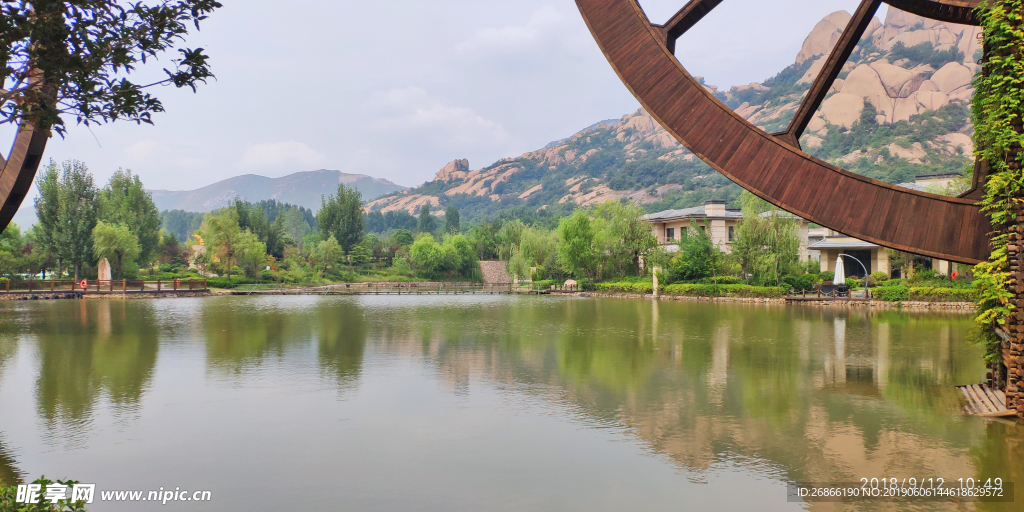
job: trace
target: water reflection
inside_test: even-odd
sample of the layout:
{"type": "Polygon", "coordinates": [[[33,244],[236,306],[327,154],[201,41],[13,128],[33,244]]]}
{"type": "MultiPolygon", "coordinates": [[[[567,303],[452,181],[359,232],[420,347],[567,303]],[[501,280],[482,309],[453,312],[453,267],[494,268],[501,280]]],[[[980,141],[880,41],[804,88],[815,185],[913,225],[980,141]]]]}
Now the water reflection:
{"type": "MultiPolygon", "coordinates": [[[[396,360],[431,369],[445,392],[468,397],[477,389],[497,389],[549,405],[552,411],[592,427],[621,429],[696,482],[717,467],[730,463],[779,478],[812,481],[855,481],[862,477],[995,476],[1021,483],[1024,429],[1019,423],[984,421],[962,417],[955,385],[977,381],[985,371],[978,350],[963,342],[972,324],[968,316],[751,305],[531,298],[270,298],[169,301],[83,301],[36,305],[20,311],[0,310],[0,370],[33,337],[38,355],[37,412],[49,427],[85,444],[99,402],[106,400],[118,410],[137,411],[152,383],[160,344],[188,335],[203,354],[186,364],[205,366],[206,376],[227,377],[235,388],[257,387],[257,378],[274,377],[280,385],[310,373],[324,386],[356,393],[370,370],[398,380],[396,360]]],[[[0,480],[15,474],[13,462],[0,447],[0,480]]],[[[261,396],[265,412],[281,406],[272,396],[261,396]]],[[[285,437],[274,442],[300,443],[285,437]]],[[[204,421],[199,415],[182,421],[204,421]]]]}
{"type": "Polygon", "coordinates": [[[40,365],[36,388],[39,413],[51,428],[62,428],[68,431],[80,431],[86,427],[101,395],[121,414],[130,414],[137,411],[144,391],[150,382],[157,357],[159,344],[154,309],[151,303],[98,300],[55,303],[33,310],[24,329],[36,339],[40,365]]]}

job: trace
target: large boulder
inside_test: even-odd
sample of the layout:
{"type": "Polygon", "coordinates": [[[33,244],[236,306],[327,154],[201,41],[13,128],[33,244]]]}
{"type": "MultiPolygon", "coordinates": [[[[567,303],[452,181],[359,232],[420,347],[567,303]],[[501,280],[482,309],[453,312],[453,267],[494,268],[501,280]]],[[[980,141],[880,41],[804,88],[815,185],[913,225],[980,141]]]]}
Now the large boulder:
{"type": "Polygon", "coordinates": [[[795,61],[799,64],[813,57],[823,54],[829,54],[835,46],[841,36],[842,32],[853,17],[846,11],[837,11],[827,16],[817,24],[805,40],[795,61]]]}
{"type": "Polygon", "coordinates": [[[436,181],[449,181],[453,179],[464,179],[469,170],[469,166],[468,159],[458,159],[452,161],[447,164],[440,170],[439,170],[434,179],[436,181]]]}
{"type": "Polygon", "coordinates": [[[973,74],[970,69],[959,63],[952,62],[947,64],[933,74],[930,79],[938,88],[942,92],[949,95],[970,87],[973,80],[973,74]]]}
{"type": "Polygon", "coordinates": [[[887,120],[893,119],[894,105],[882,80],[877,71],[869,65],[862,64],[856,67],[847,77],[841,93],[862,98],[873,104],[880,114],[885,115],[887,120]]]}
{"type": "Polygon", "coordinates": [[[841,92],[834,95],[825,100],[821,106],[821,113],[825,120],[829,123],[849,128],[858,120],[864,107],[864,97],[854,94],[849,94],[841,92]]]}
{"type": "Polygon", "coordinates": [[[949,99],[945,94],[938,92],[920,90],[916,92],[915,97],[922,110],[936,110],[949,104],[949,99]]]}
{"type": "MultiPolygon", "coordinates": [[[[870,66],[877,74],[880,81],[885,89],[886,93],[889,98],[906,98],[913,92],[912,87],[907,85],[913,82],[915,76],[912,72],[884,61],[873,62],[870,66]]],[[[917,83],[917,87],[924,81],[922,77],[917,83]]]]}

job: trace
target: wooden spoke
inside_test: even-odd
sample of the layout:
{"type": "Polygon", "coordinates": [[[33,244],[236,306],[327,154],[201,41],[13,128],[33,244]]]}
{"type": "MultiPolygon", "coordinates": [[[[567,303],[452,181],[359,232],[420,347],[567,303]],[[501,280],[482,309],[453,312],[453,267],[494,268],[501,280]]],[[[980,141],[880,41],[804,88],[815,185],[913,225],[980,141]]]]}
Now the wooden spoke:
{"type": "Polygon", "coordinates": [[[666,46],[670,52],[674,53],[676,40],[690,29],[712,10],[720,4],[723,0],[691,0],[688,4],[678,11],[670,20],[660,27],[665,35],[666,39],[666,46]]]}
{"type": "Polygon", "coordinates": [[[780,138],[795,147],[799,148],[799,139],[822,102],[872,20],[882,0],[863,0],[847,26],[797,111],[788,128],[785,136],[780,138]]]}

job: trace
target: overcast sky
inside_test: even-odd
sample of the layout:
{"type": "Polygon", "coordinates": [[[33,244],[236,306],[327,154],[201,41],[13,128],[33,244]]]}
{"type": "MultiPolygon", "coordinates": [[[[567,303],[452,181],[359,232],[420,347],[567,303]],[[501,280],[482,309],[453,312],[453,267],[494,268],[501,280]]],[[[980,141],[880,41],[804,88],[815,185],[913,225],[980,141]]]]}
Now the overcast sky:
{"type": "MultiPolygon", "coordinates": [[[[197,92],[168,88],[157,91],[168,112],[154,116],[155,127],[121,123],[89,129],[71,126],[66,139],[51,140],[45,158],[84,160],[102,185],[118,167],[133,169],[150,189],[188,190],[248,172],[273,177],[322,168],[381,177],[409,187],[425,182],[450,159],[468,158],[474,170],[502,158],[534,150],[603,119],[617,118],[639,107],[604,59],[571,0],[377,0],[373,2],[344,0],[223,0],[224,5],[188,40],[188,46],[207,48],[217,79],[197,92]]],[[[677,56],[692,73],[705,76],[708,83],[723,87],[763,80],[792,63],[806,35],[821,18],[836,10],[854,11],[857,0],[728,0],[678,43],[677,56]]],[[[653,22],[663,22],[683,4],[683,0],[648,0],[640,2],[653,22]]],[[[31,207],[35,190],[24,205],[31,207]]]]}

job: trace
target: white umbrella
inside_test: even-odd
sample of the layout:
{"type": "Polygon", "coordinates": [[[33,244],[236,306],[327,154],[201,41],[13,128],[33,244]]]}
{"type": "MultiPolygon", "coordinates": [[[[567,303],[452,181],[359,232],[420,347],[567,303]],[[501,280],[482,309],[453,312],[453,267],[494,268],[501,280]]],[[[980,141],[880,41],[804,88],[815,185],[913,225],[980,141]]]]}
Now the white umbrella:
{"type": "Polygon", "coordinates": [[[839,256],[836,261],[834,277],[833,282],[836,285],[840,285],[845,284],[846,278],[845,274],[845,270],[843,260],[841,256],[839,256]]]}

